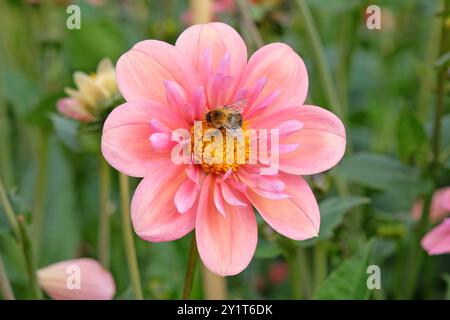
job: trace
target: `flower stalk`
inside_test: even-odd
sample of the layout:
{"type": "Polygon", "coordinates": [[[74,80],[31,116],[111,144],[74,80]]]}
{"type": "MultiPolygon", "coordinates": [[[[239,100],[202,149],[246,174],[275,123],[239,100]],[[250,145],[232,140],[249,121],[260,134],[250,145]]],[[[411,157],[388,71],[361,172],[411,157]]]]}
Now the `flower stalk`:
{"type": "Polygon", "coordinates": [[[142,300],[143,298],[142,288],[135,246],[130,218],[130,210],[129,205],[130,201],[129,188],[129,177],[121,173],[119,175],[119,182],[121,205],[122,229],[125,252],[127,260],[130,277],[132,288],[134,298],[138,300],[142,300]]]}
{"type": "Polygon", "coordinates": [[[10,282],[6,272],[6,271],[1,254],[0,256],[0,291],[3,297],[3,299],[8,300],[15,300],[15,297],[13,292],[11,288],[10,282]]]}
{"type": "Polygon", "coordinates": [[[191,299],[190,298],[192,290],[195,273],[198,256],[196,241],[195,233],[193,233],[192,236],[191,241],[188,258],[188,265],[184,283],[184,286],[182,295],[182,299],[185,300],[191,299]]]}
{"type": "MultiPolygon", "coordinates": [[[[437,71],[436,100],[431,141],[432,158],[428,169],[425,176],[430,176],[432,180],[434,188],[425,196],[421,218],[415,232],[413,243],[414,247],[412,251],[412,258],[416,259],[412,269],[410,273],[405,292],[406,298],[410,298],[414,293],[419,279],[421,266],[423,266],[425,255],[421,247],[420,242],[429,226],[429,217],[432,205],[433,191],[437,185],[438,174],[440,165],[440,158],[442,134],[442,121],[445,111],[445,86],[447,74],[448,63],[443,64],[437,71]]],[[[445,14],[440,17],[441,23],[441,33],[439,49],[439,57],[449,51],[450,42],[449,35],[449,29],[446,24],[445,14]]],[[[448,1],[442,0],[442,12],[448,12],[450,5],[448,1]]]]}
{"type": "Polygon", "coordinates": [[[315,65],[317,66],[320,80],[331,110],[344,120],[344,113],[335,86],[334,88],[329,66],[325,57],[324,49],[321,43],[318,31],[307,3],[305,0],[296,0],[297,4],[299,8],[306,27],[306,34],[310,43],[313,52],[312,56],[315,60],[315,65]]]}
{"type": "Polygon", "coordinates": [[[34,252],[36,260],[38,263],[42,238],[42,232],[45,215],[46,192],[48,172],[48,140],[46,135],[41,132],[37,132],[37,146],[38,144],[37,155],[38,159],[37,164],[37,177],[35,183],[33,205],[32,209],[33,219],[32,231],[31,235],[34,246],[34,252]]]}
{"type": "Polygon", "coordinates": [[[32,299],[42,299],[42,292],[39,286],[37,278],[36,270],[35,257],[32,245],[29,234],[26,228],[25,217],[21,215],[17,216],[17,220],[19,228],[22,249],[24,254],[25,262],[31,291],[31,295],[32,299]]]}
{"type": "Polygon", "coordinates": [[[99,229],[98,252],[99,260],[105,268],[109,269],[110,252],[109,254],[110,232],[110,206],[109,202],[110,192],[111,171],[108,163],[104,159],[100,154],[99,163],[100,168],[99,171],[99,196],[100,206],[99,225],[99,229]]]}

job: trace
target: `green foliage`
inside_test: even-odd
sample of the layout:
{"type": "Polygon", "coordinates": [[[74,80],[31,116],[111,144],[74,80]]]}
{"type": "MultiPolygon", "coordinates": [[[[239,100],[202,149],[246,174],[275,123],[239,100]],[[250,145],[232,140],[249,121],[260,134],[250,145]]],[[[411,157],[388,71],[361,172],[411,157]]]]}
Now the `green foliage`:
{"type": "Polygon", "coordinates": [[[425,131],[422,125],[413,112],[407,108],[403,108],[399,118],[397,130],[398,147],[398,153],[400,158],[407,161],[407,160],[412,158],[423,161],[429,150],[428,139],[425,131]]]}
{"type": "Polygon", "coordinates": [[[341,300],[353,299],[358,300],[368,299],[369,293],[367,286],[367,274],[366,272],[371,250],[371,244],[365,244],[356,255],[346,260],[332,272],[320,287],[316,291],[314,294],[314,299],[341,300]]]}

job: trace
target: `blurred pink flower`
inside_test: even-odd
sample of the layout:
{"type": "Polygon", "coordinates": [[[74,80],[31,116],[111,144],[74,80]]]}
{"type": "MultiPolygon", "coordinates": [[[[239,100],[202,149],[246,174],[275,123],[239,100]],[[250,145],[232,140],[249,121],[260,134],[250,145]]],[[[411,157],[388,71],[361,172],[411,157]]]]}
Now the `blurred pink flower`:
{"type": "Polygon", "coordinates": [[[96,260],[88,258],[75,259],[59,262],[38,270],[38,281],[43,290],[52,298],[56,300],[111,300],[115,293],[115,284],[112,275],[99,263],[96,260]]]}
{"type": "MultiPolygon", "coordinates": [[[[450,187],[445,187],[447,188],[442,188],[435,191],[433,195],[430,213],[430,222],[437,222],[445,218],[450,212],[450,187]]],[[[418,220],[422,215],[423,204],[423,200],[419,200],[414,203],[412,210],[412,215],[414,219],[418,220]]]]}
{"type": "Polygon", "coordinates": [[[450,253],[450,218],[447,218],[428,233],[426,234],[421,243],[423,248],[427,251],[429,255],[438,255],[448,253],[450,253]]]}
{"type": "Polygon", "coordinates": [[[57,108],[60,113],[68,117],[81,122],[90,122],[96,120],[101,113],[120,97],[116,81],[114,68],[109,58],[104,58],[98,64],[96,73],[89,75],[79,71],[76,71],[73,76],[77,89],[65,88],[65,91],[70,97],[59,99],[57,102],[57,108]]]}
{"type": "Polygon", "coordinates": [[[279,284],[285,281],[288,277],[289,273],[289,269],[287,263],[284,261],[279,261],[272,264],[269,269],[269,278],[271,283],[274,284],[279,284]]]}
{"type": "Polygon", "coordinates": [[[102,151],[105,158],[113,167],[127,175],[144,178],[136,189],[131,206],[132,221],[136,233],[145,240],[155,242],[179,239],[195,229],[199,253],[205,265],[212,271],[221,275],[233,275],[242,271],[250,263],[257,244],[257,225],[252,205],[256,208],[262,217],[273,229],[292,239],[302,240],[317,236],[320,223],[319,209],[313,193],[302,175],[315,174],[329,169],[339,162],[345,152],[346,138],[344,125],[333,113],[316,106],[304,105],[308,88],[308,74],[302,59],[287,44],[275,43],[264,46],[253,54],[247,62],[247,49],[242,39],[234,29],[222,22],[191,26],[179,36],[175,46],[156,40],[141,41],[119,59],[116,69],[119,89],[127,102],[113,110],[105,122],[102,139],[102,151]],[[170,138],[174,130],[182,128],[188,131],[193,128],[195,120],[201,120],[208,111],[236,101],[247,101],[242,113],[244,127],[254,129],[279,129],[279,172],[271,175],[261,175],[264,164],[176,164],[170,160],[173,147],[179,145],[170,138]]]}

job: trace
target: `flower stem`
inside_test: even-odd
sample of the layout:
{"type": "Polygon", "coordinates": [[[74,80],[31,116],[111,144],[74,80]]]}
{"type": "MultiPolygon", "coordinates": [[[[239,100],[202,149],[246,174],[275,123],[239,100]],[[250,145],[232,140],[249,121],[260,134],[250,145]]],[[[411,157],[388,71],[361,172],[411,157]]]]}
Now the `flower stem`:
{"type": "Polygon", "coordinates": [[[192,20],[193,24],[198,24],[210,22],[212,19],[212,1],[210,0],[190,0],[190,4],[192,15],[192,20]]]}
{"type": "Polygon", "coordinates": [[[33,217],[32,234],[31,234],[34,247],[35,260],[38,262],[41,245],[43,224],[44,222],[46,193],[48,165],[48,141],[46,135],[41,132],[37,132],[36,138],[38,147],[37,154],[38,159],[37,168],[37,176],[35,184],[33,204],[32,211],[33,217]]]}
{"type": "Polygon", "coordinates": [[[306,27],[306,31],[313,53],[313,57],[318,70],[322,85],[331,110],[344,120],[344,115],[342,107],[338,97],[337,91],[333,84],[330,69],[327,63],[323,47],[320,40],[319,34],[307,3],[305,0],[296,0],[306,27]]]}
{"type": "Polygon", "coordinates": [[[262,37],[257,27],[251,14],[250,6],[249,5],[247,0],[237,0],[236,2],[242,18],[243,25],[252,39],[256,48],[261,48],[264,44],[262,37]]]}
{"type": "Polygon", "coordinates": [[[291,294],[293,299],[298,300],[303,299],[301,284],[300,270],[299,263],[298,254],[294,247],[293,249],[289,250],[286,257],[290,273],[290,278],[291,294]]]}
{"type": "MultiPolygon", "coordinates": [[[[447,74],[448,62],[441,66],[437,72],[436,102],[435,107],[435,111],[433,121],[433,128],[431,141],[432,157],[428,170],[425,174],[431,177],[434,187],[437,187],[437,182],[438,178],[440,153],[442,134],[442,120],[445,110],[445,86],[447,74]]],[[[429,224],[429,216],[432,204],[433,189],[425,196],[421,219],[418,225],[413,239],[412,258],[415,259],[409,276],[409,280],[405,289],[406,298],[410,297],[414,294],[420,275],[420,270],[423,265],[425,255],[420,244],[422,238],[425,234],[429,224]]],[[[446,25],[446,15],[440,16],[441,24],[441,32],[439,57],[449,51],[450,42],[448,29],[446,25]]],[[[448,12],[450,8],[449,1],[442,0],[442,12],[448,12]]]]}
{"type": "Polygon", "coordinates": [[[326,277],[327,273],[327,243],[322,241],[318,241],[314,248],[314,286],[316,289],[322,284],[326,277]]]}
{"type": "Polygon", "coordinates": [[[439,40],[441,29],[441,27],[439,19],[432,19],[431,23],[430,21],[431,26],[429,30],[429,35],[426,47],[424,67],[420,81],[419,91],[418,98],[418,116],[422,121],[426,121],[428,119],[430,106],[432,105],[431,98],[433,90],[434,80],[433,78],[434,74],[433,65],[434,61],[438,58],[439,46],[439,40]]]}
{"type": "Polygon", "coordinates": [[[202,270],[204,289],[203,287],[205,299],[210,300],[226,300],[228,295],[227,288],[227,283],[225,278],[218,275],[210,271],[205,267],[203,266],[202,270]]]}
{"type": "Polygon", "coordinates": [[[6,188],[14,185],[14,168],[11,159],[11,125],[10,120],[8,116],[8,108],[5,102],[0,98],[0,175],[3,177],[6,188]]]}
{"type": "Polygon", "coordinates": [[[99,220],[99,230],[98,251],[99,259],[105,268],[109,268],[109,260],[110,224],[110,207],[109,203],[110,191],[110,168],[108,163],[104,159],[100,154],[99,163],[100,167],[99,172],[99,190],[100,209],[99,220]]]}
{"type": "Polygon", "coordinates": [[[129,206],[130,202],[129,187],[129,180],[127,176],[121,173],[119,175],[119,183],[121,204],[122,228],[123,238],[125,250],[131,281],[134,298],[138,300],[142,300],[143,298],[142,288],[135,246],[130,219],[130,210],[129,206]]]}
{"type": "Polygon", "coordinates": [[[20,234],[18,225],[16,217],[14,211],[10,202],[7,195],[1,176],[0,178],[0,200],[3,206],[6,217],[11,226],[12,229],[17,239],[20,239],[20,234]]]}
{"type": "Polygon", "coordinates": [[[15,300],[14,294],[11,288],[11,287],[8,276],[7,275],[6,270],[3,263],[2,257],[0,254],[0,291],[3,297],[3,299],[8,300],[15,300]]]}
{"type": "Polygon", "coordinates": [[[26,268],[29,280],[30,287],[33,299],[42,299],[42,293],[39,286],[37,278],[35,261],[32,244],[27,230],[24,216],[17,216],[17,220],[19,228],[22,249],[23,251],[26,264],[26,268]]]}
{"type": "Polygon", "coordinates": [[[193,285],[194,275],[195,277],[196,264],[198,259],[198,255],[196,241],[195,233],[192,234],[192,235],[188,259],[188,265],[184,283],[184,287],[182,297],[185,300],[190,299],[190,297],[193,285]]]}

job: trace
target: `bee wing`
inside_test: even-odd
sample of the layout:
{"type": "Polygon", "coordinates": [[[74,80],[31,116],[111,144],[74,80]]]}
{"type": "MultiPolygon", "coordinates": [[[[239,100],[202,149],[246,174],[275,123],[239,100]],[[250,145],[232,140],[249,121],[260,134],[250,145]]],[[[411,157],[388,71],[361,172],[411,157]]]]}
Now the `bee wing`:
{"type": "Polygon", "coordinates": [[[247,105],[247,101],[244,99],[243,99],[235,102],[230,105],[227,105],[226,108],[237,112],[242,113],[242,112],[247,105]]]}

